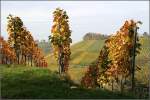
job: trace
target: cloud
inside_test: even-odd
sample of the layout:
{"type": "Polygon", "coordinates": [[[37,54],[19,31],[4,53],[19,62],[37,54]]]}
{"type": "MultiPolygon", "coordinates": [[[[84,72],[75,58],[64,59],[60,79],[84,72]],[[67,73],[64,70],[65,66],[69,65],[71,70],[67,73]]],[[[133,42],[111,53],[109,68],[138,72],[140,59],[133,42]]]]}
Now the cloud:
{"type": "Polygon", "coordinates": [[[56,9],[54,8],[60,7],[67,11],[68,14],[70,19],[69,19],[71,27],[72,32],[73,31],[72,35],[73,41],[74,42],[81,40],[83,35],[88,32],[98,32],[106,34],[108,34],[116,32],[121,26],[126,19],[130,19],[132,18],[137,20],[141,20],[144,23],[141,28],[141,33],[145,31],[149,31],[149,6],[148,1],[106,1],[108,2],[102,1],[35,1],[2,1],[1,4],[1,16],[2,24],[1,22],[2,30],[1,29],[2,35],[7,38],[7,34],[6,29],[7,22],[6,18],[8,15],[10,13],[20,17],[23,21],[26,27],[32,32],[35,39],[47,39],[48,35],[50,34],[50,30],[52,22],[52,12],[56,9]]]}

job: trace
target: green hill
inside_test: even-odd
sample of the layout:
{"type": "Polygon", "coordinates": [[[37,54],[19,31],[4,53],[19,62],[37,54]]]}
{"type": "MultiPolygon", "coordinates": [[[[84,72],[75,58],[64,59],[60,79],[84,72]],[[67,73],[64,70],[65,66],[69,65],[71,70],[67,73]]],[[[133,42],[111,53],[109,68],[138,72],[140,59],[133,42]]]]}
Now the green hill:
{"type": "MultiPolygon", "coordinates": [[[[79,42],[71,46],[71,53],[70,68],[69,72],[71,73],[72,77],[72,79],[79,82],[85,71],[88,65],[98,57],[100,50],[103,46],[104,44],[104,40],[85,40],[80,42],[79,42]]],[[[148,69],[150,61],[150,48],[149,44],[150,42],[150,38],[145,36],[140,38],[140,43],[142,44],[141,48],[141,52],[136,58],[136,63],[140,68],[141,66],[141,70],[136,73],[136,78],[141,81],[141,82],[145,84],[145,83],[148,84],[149,69],[148,69]],[[146,78],[143,78],[144,77],[146,78]]],[[[47,60],[51,70],[56,70],[58,69],[57,66],[56,68],[57,64],[53,55],[54,54],[50,54],[47,56],[47,60]]]]}
{"type": "MultiPolygon", "coordinates": [[[[79,66],[79,67],[86,66],[88,65],[98,57],[100,49],[101,49],[104,43],[104,40],[85,40],[80,42],[79,42],[71,46],[71,59],[70,64],[72,67],[79,66]]],[[[51,54],[47,56],[47,60],[50,65],[55,65],[56,63],[55,58],[54,60],[53,54],[51,54]]]]}
{"type": "MultiPolygon", "coordinates": [[[[80,84],[81,79],[86,71],[87,69],[86,65],[87,66],[98,57],[100,49],[101,49],[104,43],[104,40],[84,40],[86,41],[82,41],[75,44],[71,46],[71,58],[70,62],[69,73],[71,78],[75,83],[80,84]]],[[[57,63],[52,53],[50,54],[46,57],[49,67],[50,70],[54,71],[58,71],[57,63]]]]}
{"type": "Polygon", "coordinates": [[[84,66],[88,65],[98,57],[100,49],[101,49],[104,43],[104,40],[84,40],[86,41],[82,41],[73,45],[71,48],[72,53],[71,56],[71,60],[70,64],[73,65],[77,65],[84,66]]]}
{"type": "MultiPolygon", "coordinates": [[[[88,65],[98,57],[100,51],[104,44],[104,40],[86,40],[79,42],[71,46],[71,56],[70,65],[75,66],[86,66],[88,65]]],[[[146,37],[141,37],[140,40],[141,45],[142,43],[141,50],[141,51],[136,58],[136,63],[137,61],[138,65],[143,66],[143,64],[147,63],[149,61],[150,57],[150,45],[149,47],[150,38],[146,37]]],[[[49,64],[54,64],[57,62],[54,59],[53,54],[47,56],[47,61],[48,59],[49,64]]]]}

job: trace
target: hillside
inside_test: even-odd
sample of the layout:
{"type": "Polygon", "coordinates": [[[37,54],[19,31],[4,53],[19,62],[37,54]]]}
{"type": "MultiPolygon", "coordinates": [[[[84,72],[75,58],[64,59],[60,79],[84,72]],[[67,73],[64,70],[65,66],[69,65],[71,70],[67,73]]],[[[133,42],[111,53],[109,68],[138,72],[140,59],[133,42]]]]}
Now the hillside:
{"type": "MultiPolygon", "coordinates": [[[[98,57],[101,47],[102,48],[104,44],[104,40],[85,40],[80,42],[79,42],[71,46],[71,59],[70,64],[74,66],[84,66],[88,65],[98,57]]],[[[143,66],[143,64],[147,63],[150,58],[150,45],[149,47],[150,38],[146,37],[141,37],[140,40],[141,45],[142,43],[141,50],[141,51],[136,58],[136,60],[138,64],[138,65],[143,66]]],[[[54,59],[53,54],[51,54],[47,56],[47,61],[48,59],[49,64],[55,64],[55,60],[54,59]]]]}
{"type": "MultiPolygon", "coordinates": [[[[95,60],[99,54],[99,52],[104,43],[104,40],[85,40],[87,41],[82,41],[75,44],[71,46],[71,53],[72,51],[70,65],[69,69],[69,73],[71,78],[75,83],[80,84],[81,79],[86,71],[87,69],[86,65],[87,67],[91,62],[95,60]]],[[[52,53],[50,54],[46,57],[49,67],[50,65],[49,69],[54,71],[58,71],[57,63],[52,53]]]]}
{"type": "Polygon", "coordinates": [[[79,65],[81,66],[88,65],[97,58],[97,55],[99,55],[99,52],[102,47],[104,43],[104,40],[84,40],[86,41],[82,41],[76,44],[71,47],[72,54],[71,55],[71,60],[70,64],[73,65],[79,65]]]}
{"type": "MultiPolygon", "coordinates": [[[[77,43],[72,46],[71,47],[71,58],[70,65],[73,67],[79,66],[80,67],[86,66],[90,64],[90,63],[96,59],[99,54],[99,52],[102,47],[104,43],[104,40],[84,40],[86,41],[82,41],[77,43]]],[[[53,54],[51,54],[47,56],[47,61],[48,59],[49,64],[54,65],[56,62],[53,56],[53,54]]]]}
{"type": "MultiPolygon", "coordinates": [[[[72,77],[72,79],[79,83],[81,78],[83,75],[88,65],[98,57],[100,50],[103,46],[104,42],[104,40],[86,40],[79,42],[71,46],[71,50],[72,54],[71,55],[70,68],[69,72],[71,73],[72,77]]],[[[140,43],[142,44],[141,48],[141,52],[136,58],[136,64],[141,67],[141,70],[136,73],[136,78],[141,81],[141,82],[145,84],[145,83],[148,84],[149,79],[148,77],[149,73],[148,66],[149,68],[150,58],[150,48],[149,44],[150,42],[150,38],[148,37],[141,37],[140,39],[140,43]],[[143,78],[144,77],[146,78],[143,78]]],[[[55,66],[57,66],[54,56],[53,58],[53,54],[49,54],[46,59],[47,59],[49,65],[51,70],[56,70],[59,69],[55,66]]]]}
{"type": "Polygon", "coordinates": [[[141,49],[141,51],[139,55],[137,55],[136,59],[136,63],[140,68],[141,66],[141,70],[136,73],[136,77],[138,81],[139,79],[142,84],[149,84],[149,80],[150,82],[149,78],[150,72],[149,74],[150,69],[149,71],[150,63],[150,37],[149,37],[143,36],[145,37],[140,38],[140,43],[142,44],[141,49]]]}

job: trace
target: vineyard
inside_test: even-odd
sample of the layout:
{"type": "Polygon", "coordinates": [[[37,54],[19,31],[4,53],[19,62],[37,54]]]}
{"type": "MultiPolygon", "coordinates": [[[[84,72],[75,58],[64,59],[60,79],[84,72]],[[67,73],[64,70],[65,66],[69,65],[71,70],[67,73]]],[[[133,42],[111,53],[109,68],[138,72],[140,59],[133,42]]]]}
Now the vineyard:
{"type": "Polygon", "coordinates": [[[25,26],[22,19],[17,16],[9,15],[7,18],[7,27],[8,39],[6,40],[0,35],[0,68],[2,71],[1,76],[1,94],[2,98],[7,99],[56,99],[60,98],[69,99],[104,99],[109,98],[113,99],[120,98],[118,99],[129,98],[149,98],[149,74],[150,52],[150,48],[149,44],[150,40],[150,35],[145,36],[145,35],[139,36],[138,30],[143,23],[141,21],[129,20],[125,21],[118,31],[117,29],[115,34],[111,35],[107,35],[92,33],[87,33],[83,38],[83,40],[75,44],[71,45],[72,41],[71,34],[72,36],[72,31],[69,23],[70,19],[65,10],[58,8],[57,7],[53,13],[53,19],[51,29],[49,37],[48,35],[49,42],[37,42],[34,38],[31,32],[25,26]]]}

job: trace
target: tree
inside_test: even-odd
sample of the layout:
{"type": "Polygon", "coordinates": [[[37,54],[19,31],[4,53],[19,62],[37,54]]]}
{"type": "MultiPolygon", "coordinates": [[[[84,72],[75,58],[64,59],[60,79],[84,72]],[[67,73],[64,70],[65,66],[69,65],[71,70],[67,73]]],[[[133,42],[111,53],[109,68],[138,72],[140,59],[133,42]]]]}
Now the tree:
{"type": "Polygon", "coordinates": [[[59,73],[61,74],[63,72],[67,72],[69,65],[70,54],[71,54],[70,48],[70,44],[72,41],[70,37],[71,35],[71,30],[69,28],[68,20],[69,18],[66,12],[66,11],[63,10],[59,8],[55,8],[57,9],[53,12],[53,17],[54,17],[53,21],[53,25],[51,31],[52,35],[49,38],[52,44],[54,54],[58,63],[59,67],[59,73]]]}
{"type": "Polygon", "coordinates": [[[83,76],[81,80],[81,84],[83,87],[90,88],[96,88],[94,87],[98,86],[97,81],[97,79],[99,75],[99,66],[98,68],[97,64],[95,60],[94,62],[92,62],[89,66],[87,71],[84,76],[83,76]]]}
{"type": "Polygon", "coordinates": [[[147,32],[144,32],[143,35],[145,37],[150,37],[150,33],[149,35],[147,32]]]}
{"type": "Polygon", "coordinates": [[[103,40],[107,38],[109,36],[98,33],[94,33],[88,32],[90,33],[85,34],[83,38],[83,40],[97,40],[102,39],[103,40]]]}
{"type": "Polygon", "coordinates": [[[38,64],[38,66],[43,66],[41,67],[45,66],[46,68],[47,64],[46,60],[45,60],[41,50],[38,47],[38,46],[34,40],[34,39],[30,31],[28,31],[26,27],[23,24],[22,20],[18,17],[14,17],[11,15],[8,16],[8,21],[7,30],[9,34],[8,42],[10,46],[11,46],[15,49],[16,57],[17,55],[18,64],[24,64],[26,65],[28,61],[28,66],[30,62],[31,67],[32,66],[34,61],[37,66],[37,62],[41,64],[38,64]],[[39,52],[38,54],[35,52],[39,52]],[[34,57],[35,55],[36,57],[36,58],[34,57]],[[20,58],[21,56],[21,60],[20,58]],[[37,61],[38,58],[38,62],[37,61]]]}
{"type": "Polygon", "coordinates": [[[132,91],[134,91],[135,83],[134,75],[135,77],[134,73],[135,75],[135,59],[136,53],[139,53],[139,50],[136,49],[140,49],[140,45],[142,44],[136,42],[139,41],[137,37],[137,33],[138,35],[137,30],[139,29],[138,24],[142,24],[142,22],[138,21],[135,26],[131,29],[130,29],[129,33],[134,34],[134,35],[133,39],[134,37],[133,42],[133,46],[131,50],[132,50],[132,55],[131,53],[132,61],[132,91]]]}
{"type": "Polygon", "coordinates": [[[97,59],[89,65],[88,69],[84,76],[82,77],[81,81],[81,85],[84,87],[90,88],[89,87],[93,88],[97,86],[101,86],[102,83],[101,82],[105,83],[103,82],[106,81],[107,83],[107,79],[105,77],[105,81],[103,77],[104,76],[104,72],[108,69],[108,64],[112,61],[109,61],[108,56],[108,49],[105,45],[101,50],[99,55],[97,59]]]}
{"type": "Polygon", "coordinates": [[[23,24],[22,20],[18,17],[14,17],[11,15],[10,14],[7,18],[8,20],[7,31],[9,35],[8,41],[11,46],[15,49],[16,57],[17,55],[18,65],[19,63],[19,59],[20,61],[19,57],[21,52],[21,43],[22,39],[21,41],[21,35],[23,24]]]}
{"type": "Polygon", "coordinates": [[[117,83],[119,78],[121,87],[121,89],[123,85],[122,84],[123,80],[130,75],[132,75],[132,83],[134,82],[133,79],[134,81],[135,64],[135,54],[139,53],[140,47],[140,46],[139,42],[134,42],[138,40],[137,35],[136,37],[137,33],[138,23],[140,22],[136,22],[132,20],[128,21],[126,21],[124,25],[121,27],[120,31],[118,31],[116,35],[112,36],[108,39],[105,42],[109,52],[108,55],[108,57],[111,61],[112,62],[108,65],[109,67],[105,72],[106,75],[116,80],[117,83]]]}
{"type": "Polygon", "coordinates": [[[11,64],[15,62],[16,57],[14,49],[10,47],[8,43],[0,36],[0,45],[1,43],[0,51],[1,59],[0,57],[1,61],[0,59],[0,64],[11,64]]]}

